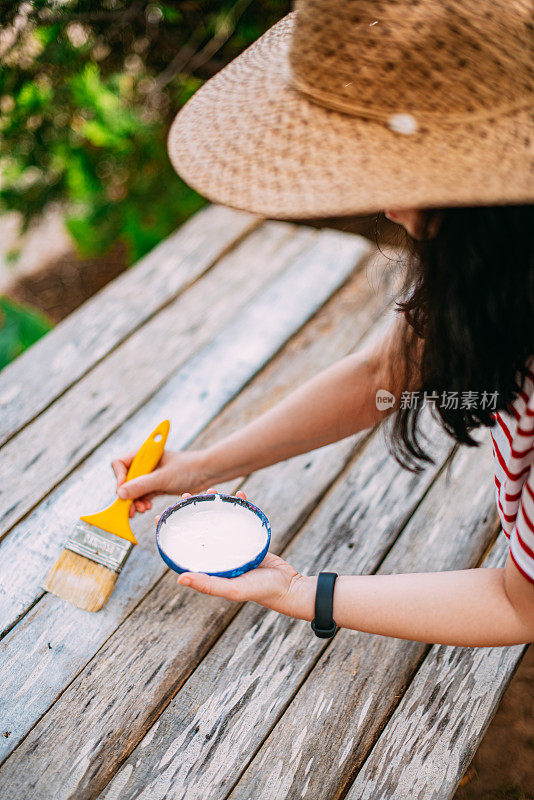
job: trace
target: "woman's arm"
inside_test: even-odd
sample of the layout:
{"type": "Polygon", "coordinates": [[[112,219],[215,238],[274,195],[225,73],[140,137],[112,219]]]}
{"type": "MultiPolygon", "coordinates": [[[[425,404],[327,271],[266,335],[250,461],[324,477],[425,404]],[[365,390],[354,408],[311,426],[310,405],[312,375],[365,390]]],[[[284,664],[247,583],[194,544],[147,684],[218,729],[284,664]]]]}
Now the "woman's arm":
{"type": "MultiPolygon", "coordinates": [[[[429,643],[463,646],[502,646],[534,642],[534,585],[521,576],[510,557],[504,569],[475,569],[434,573],[357,576],[338,576],[334,589],[333,618],[338,626],[364,632],[429,643]]],[[[314,617],[316,577],[301,576],[295,577],[287,596],[287,615],[311,621],[314,617]]]]}
{"type": "Polygon", "coordinates": [[[347,437],[379,422],[396,408],[404,385],[404,364],[401,341],[409,326],[403,315],[398,314],[384,335],[379,341],[343,358],[307,381],[274,406],[248,424],[208,448],[175,452],[166,450],[158,467],[151,473],[125,483],[127,471],[135,454],[129,453],[114,460],[112,466],[117,478],[118,494],[124,498],[137,498],[130,511],[144,511],[151,507],[151,499],[159,493],[178,494],[186,490],[198,492],[213,484],[249,474],[256,470],[347,437]],[[385,410],[376,410],[376,389],[386,389],[396,396],[397,402],[385,410]]]}
{"type": "MultiPolygon", "coordinates": [[[[380,635],[429,643],[460,646],[504,646],[534,642],[534,585],[522,577],[509,557],[505,569],[473,569],[447,572],[357,576],[339,576],[335,583],[333,601],[333,619],[339,627],[380,635]]],[[[183,573],[177,581],[203,593],[223,597],[236,602],[252,601],[286,615],[311,622],[314,617],[317,577],[302,575],[281,558],[269,552],[259,567],[236,578],[228,579],[210,576],[203,573],[183,573]]]]}
{"type": "Polygon", "coordinates": [[[376,391],[384,388],[400,398],[402,376],[393,366],[399,367],[401,334],[407,325],[403,315],[397,315],[381,340],[375,344],[345,357],[311,378],[266,412],[245,426],[203,451],[203,461],[206,482],[211,484],[226,481],[344,438],[379,422],[398,407],[398,402],[385,411],[376,408],[376,391]]]}
{"type": "MultiPolygon", "coordinates": [[[[339,627],[380,635],[428,643],[461,646],[507,646],[534,642],[534,584],[521,574],[509,555],[505,568],[483,568],[444,572],[357,576],[339,576],[335,582],[333,598],[333,619],[339,627]]],[[[235,602],[252,601],[285,615],[310,622],[314,619],[317,577],[302,575],[280,556],[269,552],[257,568],[231,579],[190,572],[180,574],[178,582],[206,594],[219,596],[235,602]]],[[[241,491],[236,494],[246,500],[246,495],[241,491]]]]}

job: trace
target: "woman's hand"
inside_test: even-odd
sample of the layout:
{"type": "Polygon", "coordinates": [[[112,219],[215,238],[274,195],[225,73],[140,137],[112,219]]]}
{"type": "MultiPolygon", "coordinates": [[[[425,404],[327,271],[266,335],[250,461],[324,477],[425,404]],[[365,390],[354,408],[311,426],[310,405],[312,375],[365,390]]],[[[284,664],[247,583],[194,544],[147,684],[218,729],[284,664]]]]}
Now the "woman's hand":
{"type": "Polygon", "coordinates": [[[130,511],[130,518],[137,511],[141,513],[152,508],[152,500],[156,495],[165,494],[179,494],[187,488],[196,493],[201,491],[208,485],[209,477],[206,476],[204,451],[175,451],[165,450],[161,459],[155,470],[148,474],[126,482],[126,475],[136,453],[131,452],[113,461],[112,468],[117,479],[117,494],[124,499],[134,498],[130,511]]]}
{"type": "MultiPolygon", "coordinates": [[[[314,615],[314,594],[313,579],[299,574],[289,563],[269,551],[258,567],[234,578],[223,578],[208,575],[204,573],[184,572],[177,578],[180,584],[191,587],[202,593],[222,597],[235,602],[252,601],[283,614],[311,621],[314,615]]],[[[237,491],[236,496],[246,500],[245,492],[237,491]]],[[[217,489],[210,487],[206,493],[217,493],[217,489]]],[[[182,493],[182,499],[190,497],[190,492],[182,493]]]]}

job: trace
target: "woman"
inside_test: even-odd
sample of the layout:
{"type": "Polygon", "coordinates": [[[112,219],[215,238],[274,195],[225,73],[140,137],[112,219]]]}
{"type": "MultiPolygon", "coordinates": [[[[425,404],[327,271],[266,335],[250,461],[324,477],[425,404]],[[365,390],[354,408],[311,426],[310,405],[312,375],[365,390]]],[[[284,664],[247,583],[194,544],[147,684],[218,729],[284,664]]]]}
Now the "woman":
{"type": "MultiPolygon", "coordinates": [[[[413,252],[404,288],[411,290],[389,332],[377,346],[347,356],[310,380],[256,420],[206,450],[165,454],[156,472],[123,485],[131,454],[113,461],[120,496],[136,498],[135,509],[149,510],[154,494],[216,491],[215,484],[346,437],[394,413],[392,450],[409,470],[430,459],[417,439],[418,406],[403,409],[398,401],[403,391],[447,393],[475,392],[487,400],[470,407],[436,405],[443,426],[458,442],[474,445],[468,431],[481,425],[491,427],[495,457],[496,500],[503,528],[510,539],[510,553],[505,568],[408,575],[339,576],[332,590],[332,618],[339,627],[433,643],[474,646],[509,645],[534,641],[534,232],[533,205],[534,117],[524,108],[531,103],[533,66],[531,10],[522,0],[467,3],[402,0],[383,2],[379,19],[368,15],[377,3],[301,0],[294,11],[203,87],[177,116],[169,136],[170,155],[180,175],[209,198],[273,217],[336,216],[387,208],[386,215],[404,227],[413,252]],[[376,390],[388,389],[397,400],[387,412],[376,410],[376,390]]],[[[236,601],[251,600],[292,617],[314,620],[318,578],[301,575],[282,559],[270,552],[259,567],[232,580],[185,572],[179,583],[236,601]]]]}

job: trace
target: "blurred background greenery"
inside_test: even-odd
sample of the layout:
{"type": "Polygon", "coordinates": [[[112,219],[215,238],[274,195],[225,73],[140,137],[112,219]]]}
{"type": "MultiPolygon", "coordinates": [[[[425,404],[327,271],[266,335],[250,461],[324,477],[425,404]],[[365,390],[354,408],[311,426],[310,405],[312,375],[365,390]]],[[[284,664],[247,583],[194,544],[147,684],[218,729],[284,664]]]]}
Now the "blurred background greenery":
{"type": "MultiPolygon", "coordinates": [[[[0,4],[0,176],[0,213],[19,212],[22,233],[52,205],[60,205],[66,227],[80,258],[102,257],[118,246],[125,266],[134,263],[206,202],[175,175],[166,152],[166,132],[175,113],[200,86],[291,9],[288,0],[167,0],[160,2],[109,0],[37,0],[0,4]]],[[[0,302],[0,369],[51,327],[53,320],[28,305],[3,296],[0,302]]],[[[6,256],[16,276],[18,251],[15,247],[6,256]]],[[[80,296],[65,305],[66,313],[85,298],[80,296]]]]}

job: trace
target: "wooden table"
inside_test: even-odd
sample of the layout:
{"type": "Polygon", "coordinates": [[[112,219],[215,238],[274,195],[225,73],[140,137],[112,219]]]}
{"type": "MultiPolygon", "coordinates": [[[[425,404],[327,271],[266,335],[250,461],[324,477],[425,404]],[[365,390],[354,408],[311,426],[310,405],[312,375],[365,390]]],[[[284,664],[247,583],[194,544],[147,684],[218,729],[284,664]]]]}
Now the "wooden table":
{"type": "MultiPolygon", "coordinates": [[[[142,261],[85,304],[0,374],[0,624],[1,749],[0,796],[4,800],[63,800],[67,798],[233,800],[451,798],[526,647],[483,649],[439,647],[340,630],[332,640],[317,639],[306,622],[293,620],[250,603],[241,606],[179,586],[154,549],[154,514],[170,503],[160,497],[152,513],[136,516],[133,526],[139,540],[105,609],[92,615],[42,591],[41,584],[79,514],[101,508],[115,496],[111,457],[138,446],[161,419],[171,419],[170,448],[206,445],[252,419],[308,377],[382,333],[390,322],[398,269],[357,235],[274,222],[214,205],[202,211],[142,261]]],[[[400,468],[385,447],[386,424],[219,487],[232,493],[241,488],[269,515],[273,531],[272,548],[308,575],[328,568],[344,574],[436,570],[503,563],[507,546],[495,512],[489,434],[480,431],[481,448],[458,448],[429,420],[436,463],[417,476],[400,468]]]]}

